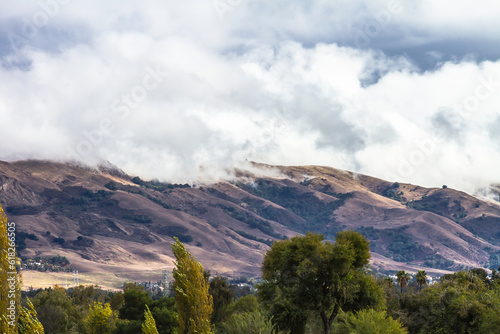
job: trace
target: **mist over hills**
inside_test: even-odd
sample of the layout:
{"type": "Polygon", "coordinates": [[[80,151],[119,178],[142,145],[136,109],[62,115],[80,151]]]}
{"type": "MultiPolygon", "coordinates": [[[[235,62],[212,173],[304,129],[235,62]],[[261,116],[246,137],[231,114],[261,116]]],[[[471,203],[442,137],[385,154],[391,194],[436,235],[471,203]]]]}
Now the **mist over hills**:
{"type": "Polygon", "coordinates": [[[259,276],[263,255],[273,241],[312,231],[324,234],[330,240],[338,230],[351,229],[361,232],[371,241],[372,265],[379,270],[387,271],[399,269],[414,270],[425,268],[428,272],[436,274],[468,267],[497,267],[500,263],[500,203],[448,188],[426,188],[415,185],[387,181],[328,167],[312,166],[292,167],[251,164],[248,170],[235,170],[230,180],[210,184],[188,185],[143,180],[138,176],[129,176],[113,166],[93,168],[46,161],[0,162],[0,201],[10,220],[16,222],[23,258],[66,256],[74,269],[113,277],[116,281],[143,277],[137,273],[173,267],[170,244],[175,236],[185,243],[188,249],[209,270],[231,276],[259,276]]]}

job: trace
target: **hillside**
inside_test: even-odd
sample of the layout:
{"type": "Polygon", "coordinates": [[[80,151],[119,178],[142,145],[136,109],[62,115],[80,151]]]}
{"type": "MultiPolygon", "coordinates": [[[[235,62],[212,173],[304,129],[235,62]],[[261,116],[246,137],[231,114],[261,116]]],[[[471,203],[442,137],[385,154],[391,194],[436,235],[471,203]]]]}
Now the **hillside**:
{"type": "MultiPolygon", "coordinates": [[[[71,267],[100,284],[115,286],[127,279],[148,280],[152,274],[173,267],[170,245],[175,235],[187,245],[188,249],[208,270],[233,276],[259,276],[262,256],[273,241],[311,230],[322,233],[332,240],[336,231],[353,228],[371,240],[374,267],[387,270],[405,269],[410,271],[423,268],[432,273],[440,273],[465,267],[497,267],[500,263],[500,206],[497,202],[483,200],[449,188],[424,188],[409,184],[393,183],[367,176],[326,167],[276,167],[254,164],[251,171],[236,171],[234,180],[208,185],[184,185],[142,180],[138,177],[131,177],[112,167],[91,168],[44,161],[20,161],[9,163],[0,161],[0,201],[10,220],[16,223],[22,256],[26,258],[64,256],[72,263],[71,267]],[[268,176],[258,176],[255,171],[260,169],[268,176]]],[[[40,277],[40,273],[27,271],[24,277],[40,277]]]]}

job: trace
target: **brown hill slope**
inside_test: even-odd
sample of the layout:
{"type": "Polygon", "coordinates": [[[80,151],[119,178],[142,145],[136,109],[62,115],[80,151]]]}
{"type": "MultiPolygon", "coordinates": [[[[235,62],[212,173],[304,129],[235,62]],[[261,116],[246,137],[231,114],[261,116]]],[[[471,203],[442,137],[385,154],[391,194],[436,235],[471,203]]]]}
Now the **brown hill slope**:
{"type": "MultiPolygon", "coordinates": [[[[16,222],[19,234],[22,255],[28,257],[64,255],[72,262],[73,268],[83,272],[95,273],[95,277],[115,277],[109,285],[121,283],[127,279],[143,279],[147,271],[172,267],[170,244],[176,235],[210,271],[233,275],[259,276],[262,257],[271,241],[311,230],[319,232],[332,240],[337,230],[350,228],[361,232],[371,240],[375,266],[393,270],[398,268],[415,269],[426,267],[429,272],[442,272],[467,267],[498,266],[500,259],[500,206],[494,202],[481,200],[462,192],[449,189],[428,189],[408,184],[395,184],[367,176],[325,167],[274,167],[280,177],[259,177],[249,172],[238,171],[234,181],[200,186],[176,185],[133,178],[116,169],[103,167],[94,169],[43,161],[21,161],[10,163],[0,162],[0,202],[5,208],[10,220],[16,222]]],[[[253,169],[272,167],[254,164],[253,169]]]]}

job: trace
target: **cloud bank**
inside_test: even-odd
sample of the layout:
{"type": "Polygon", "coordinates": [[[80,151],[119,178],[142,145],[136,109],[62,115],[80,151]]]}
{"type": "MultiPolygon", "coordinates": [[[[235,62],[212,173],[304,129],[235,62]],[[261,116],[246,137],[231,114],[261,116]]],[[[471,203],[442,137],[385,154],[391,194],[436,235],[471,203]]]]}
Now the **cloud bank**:
{"type": "Polygon", "coordinates": [[[43,0],[39,3],[7,1],[0,17],[0,160],[11,160],[31,158],[64,160],[70,159],[92,164],[106,160],[133,174],[176,182],[192,182],[227,177],[228,171],[248,160],[283,165],[328,165],[391,180],[431,186],[446,185],[469,191],[500,180],[500,46],[500,29],[496,23],[500,6],[485,0],[459,3],[448,1],[334,1],[191,1],[187,4],[125,1],[43,0]]]}

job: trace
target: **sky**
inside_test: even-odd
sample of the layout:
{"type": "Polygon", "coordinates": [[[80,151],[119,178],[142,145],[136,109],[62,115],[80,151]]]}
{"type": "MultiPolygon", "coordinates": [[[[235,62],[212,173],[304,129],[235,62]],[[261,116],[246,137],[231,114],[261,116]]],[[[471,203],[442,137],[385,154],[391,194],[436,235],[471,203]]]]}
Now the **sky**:
{"type": "Polygon", "coordinates": [[[184,1],[70,0],[4,0],[0,6],[0,160],[43,159],[79,161],[88,164],[110,162],[130,174],[172,182],[210,182],[230,177],[232,169],[253,161],[275,165],[325,165],[370,175],[392,181],[407,182],[431,187],[444,185],[471,192],[500,180],[500,2],[488,0],[461,1],[353,0],[188,0],[184,1]]]}

